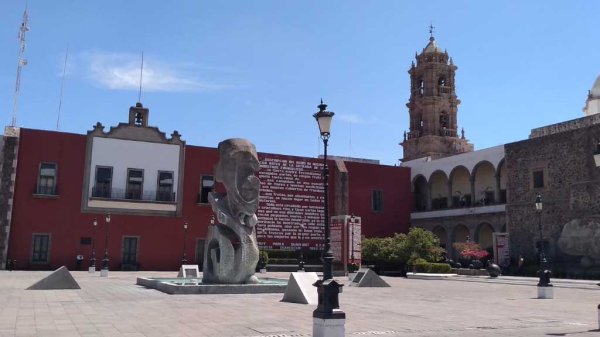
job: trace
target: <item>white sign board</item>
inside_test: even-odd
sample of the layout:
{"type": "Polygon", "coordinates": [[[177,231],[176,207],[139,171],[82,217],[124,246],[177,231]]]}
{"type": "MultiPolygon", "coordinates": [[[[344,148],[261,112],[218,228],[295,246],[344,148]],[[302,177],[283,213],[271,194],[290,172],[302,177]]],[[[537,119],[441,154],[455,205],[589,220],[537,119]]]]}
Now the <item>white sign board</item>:
{"type": "Polygon", "coordinates": [[[502,267],[506,268],[510,265],[510,261],[509,238],[509,233],[493,233],[493,239],[494,259],[495,263],[502,267]]]}

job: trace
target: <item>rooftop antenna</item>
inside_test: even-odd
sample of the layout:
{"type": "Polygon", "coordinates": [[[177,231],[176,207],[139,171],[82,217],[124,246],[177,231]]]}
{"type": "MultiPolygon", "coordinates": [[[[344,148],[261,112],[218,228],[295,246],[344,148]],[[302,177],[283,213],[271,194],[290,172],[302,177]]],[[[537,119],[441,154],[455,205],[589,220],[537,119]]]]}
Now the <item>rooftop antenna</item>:
{"type": "Polygon", "coordinates": [[[138,100],[141,104],[142,85],[143,77],[144,56],[144,53],[142,49],[141,63],[140,72],[139,91],[138,100]]]}
{"type": "Polygon", "coordinates": [[[67,50],[66,50],[64,63],[62,76],[59,100],[58,112],[57,116],[56,129],[58,132],[59,128],[60,116],[62,105],[62,100],[64,84],[66,72],[67,63],[69,50],[69,46],[67,43],[67,50]]]}
{"type": "Polygon", "coordinates": [[[12,118],[10,126],[12,127],[16,127],[16,119],[18,107],[18,99],[20,91],[21,74],[23,66],[27,65],[27,61],[24,57],[24,53],[26,44],[25,42],[26,32],[29,31],[29,26],[28,22],[29,20],[27,8],[27,4],[26,6],[21,25],[19,29],[18,37],[20,46],[19,50],[17,68],[16,81],[14,98],[13,103],[13,109],[12,118]]]}

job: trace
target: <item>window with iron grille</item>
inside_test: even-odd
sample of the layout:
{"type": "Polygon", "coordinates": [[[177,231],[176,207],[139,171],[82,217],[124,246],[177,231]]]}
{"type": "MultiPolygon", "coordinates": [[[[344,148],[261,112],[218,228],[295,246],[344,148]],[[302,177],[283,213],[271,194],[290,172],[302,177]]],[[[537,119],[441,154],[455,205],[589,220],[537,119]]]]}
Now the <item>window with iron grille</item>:
{"type": "Polygon", "coordinates": [[[201,178],[200,195],[199,193],[198,203],[208,203],[208,197],[209,193],[213,190],[214,186],[214,176],[210,176],[206,175],[208,176],[202,176],[201,178]]]}
{"type": "Polygon", "coordinates": [[[50,238],[50,234],[34,234],[32,238],[32,250],[31,263],[46,263],[50,261],[48,261],[50,238]]]}
{"type": "Polygon", "coordinates": [[[544,186],[544,174],[543,170],[533,171],[533,187],[536,188],[543,188],[544,186]]]}
{"type": "Polygon", "coordinates": [[[111,196],[112,175],[113,167],[96,166],[95,185],[93,191],[93,197],[106,198],[110,198],[111,196]]]}
{"type": "Polygon", "coordinates": [[[373,190],[372,195],[372,210],[375,212],[382,212],[383,210],[383,191],[381,190],[373,190]]]}
{"type": "Polygon", "coordinates": [[[141,200],[142,196],[143,178],[143,170],[139,169],[128,169],[128,174],[126,194],[126,198],[128,199],[141,200]]]}
{"type": "Polygon", "coordinates": [[[39,172],[38,185],[36,191],[37,194],[48,195],[56,195],[56,170],[57,166],[56,163],[41,163],[39,172]]]}
{"type": "Polygon", "coordinates": [[[163,171],[158,172],[157,192],[156,201],[174,201],[173,188],[173,172],[163,171]]]}

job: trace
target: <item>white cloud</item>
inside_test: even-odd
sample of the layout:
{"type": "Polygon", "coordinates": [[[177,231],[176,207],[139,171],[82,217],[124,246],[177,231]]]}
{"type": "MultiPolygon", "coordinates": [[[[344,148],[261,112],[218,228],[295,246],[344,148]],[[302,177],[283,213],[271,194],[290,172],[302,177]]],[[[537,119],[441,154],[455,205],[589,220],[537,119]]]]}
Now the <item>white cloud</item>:
{"type": "MultiPolygon", "coordinates": [[[[139,90],[140,78],[141,55],[122,53],[91,52],[82,54],[79,58],[82,63],[87,78],[97,85],[113,90],[139,90]]],[[[142,81],[142,90],[150,92],[154,91],[175,92],[194,92],[227,89],[227,86],[201,81],[197,76],[195,67],[188,63],[166,63],[150,58],[145,54],[142,81]]]]}
{"type": "Polygon", "coordinates": [[[336,117],[337,117],[343,121],[347,122],[351,124],[360,124],[365,122],[358,116],[354,114],[339,114],[339,117],[337,113],[336,112],[336,117]]]}

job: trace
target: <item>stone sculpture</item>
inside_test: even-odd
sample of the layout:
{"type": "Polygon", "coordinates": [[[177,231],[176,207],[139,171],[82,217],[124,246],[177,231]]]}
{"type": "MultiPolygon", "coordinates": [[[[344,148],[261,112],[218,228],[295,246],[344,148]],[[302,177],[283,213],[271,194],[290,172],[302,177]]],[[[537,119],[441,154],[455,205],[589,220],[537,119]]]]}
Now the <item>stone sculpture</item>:
{"type": "Polygon", "coordinates": [[[568,255],[577,256],[582,256],[581,263],[583,267],[589,267],[593,265],[597,265],[600,261],[600,216],[590,216],[588,217],[574,219],[566,223],[563,228],[558,241],[559,248],[568,255]]]}
{"type": "Polygon", "coordinates": [[[243,139],[229,139],[219,143],[218,147],[220,158],[215,171],[215,179],[224,185],[227,193],[210,192],[209,200],[217,222],[209,227],[205,252],[203,270],[203,283],[215,283],[234,284],[257,283],[258,279],[254,276],[255,268],[259,258],[259,253],[255,231],[258,220],[256,213],[259,201],[259,180],[255,175],[258,171],[260,166],[255,147],[252,143],[243,139]]]}

